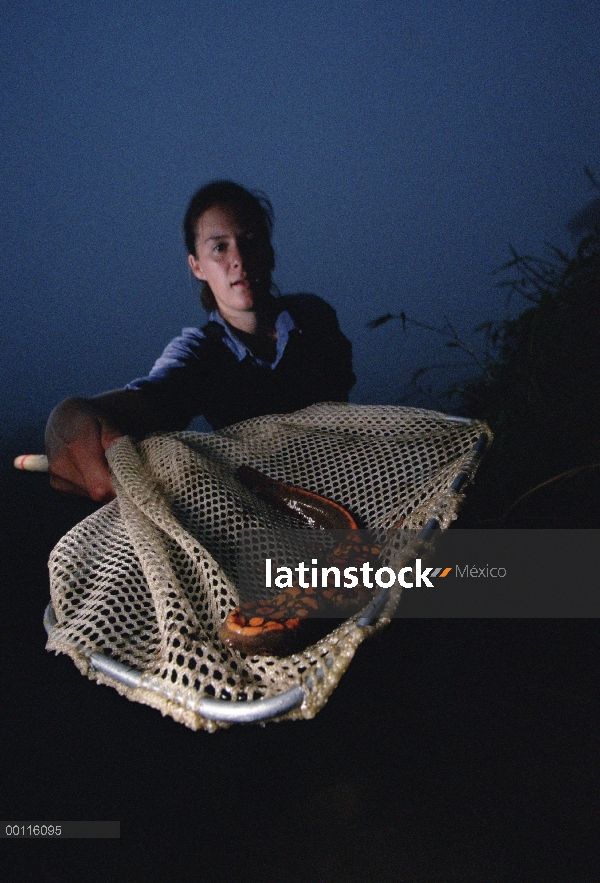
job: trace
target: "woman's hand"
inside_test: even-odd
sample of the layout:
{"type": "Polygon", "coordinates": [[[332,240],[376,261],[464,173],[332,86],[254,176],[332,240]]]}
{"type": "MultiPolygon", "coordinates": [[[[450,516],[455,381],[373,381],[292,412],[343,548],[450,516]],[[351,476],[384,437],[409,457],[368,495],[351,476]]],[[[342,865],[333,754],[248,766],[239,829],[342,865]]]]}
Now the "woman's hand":
{"type": "Polygon", "coordinates": [[[114,498],[115,494],[106,458],[105,452],[122,433],[104,417],[97,412],[89,400],[79,399],[67,399],[56,407],[50,415],[46,429],[46,446],[49,462],[50,484],[58,492],[80,496],[87,496],[97,502],[106,502],[114,498]]]}

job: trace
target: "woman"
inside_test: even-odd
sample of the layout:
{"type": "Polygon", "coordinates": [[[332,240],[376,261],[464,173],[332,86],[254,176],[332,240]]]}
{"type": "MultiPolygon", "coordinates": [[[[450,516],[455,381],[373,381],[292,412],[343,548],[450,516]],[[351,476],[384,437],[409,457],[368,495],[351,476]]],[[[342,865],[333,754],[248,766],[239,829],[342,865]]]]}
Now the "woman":
{"type": "Polygon", "coordinates": [[[214,181],[197,192],[190,202],[183,222],[190,270],[201,283],[201,298],[210,318],[202,329],[187,328],[167,346],[149,374],[117,390],[88,399],[67,399],[53,410],[45,432],[52,486],[59,491],[89,496],[100,503],[115,496],[104,452],[120,435],[142,436],[152,432],[183,430],[194,416],[204,415],[214,429],[264,414],[290,412],[321,401],[346,401],[355,381],[351,361],[351,346],[340,330],[334,310],[315,295],[273,296],[271,276],[275,263],[271,238],[273,215],[268,199],[229,181],[214,181]]]}

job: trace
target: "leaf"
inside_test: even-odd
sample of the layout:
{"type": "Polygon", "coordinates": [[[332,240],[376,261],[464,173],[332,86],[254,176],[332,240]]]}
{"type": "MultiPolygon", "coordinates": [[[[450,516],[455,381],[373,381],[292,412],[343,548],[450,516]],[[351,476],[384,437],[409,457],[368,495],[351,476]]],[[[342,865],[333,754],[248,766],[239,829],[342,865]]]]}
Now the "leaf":
{"type": "MultiPolygon", "coordinates": [[[[388,313],[368,322],[366,327],[370,329],[374,329],[380,326],[397,317],[393,313],[388,313]]],[[[404,330],[405,319],[404,317],[403,322],[403,328],[404,330]]],[[[402,313],[401,316],[405,316],[402,313]]]]}

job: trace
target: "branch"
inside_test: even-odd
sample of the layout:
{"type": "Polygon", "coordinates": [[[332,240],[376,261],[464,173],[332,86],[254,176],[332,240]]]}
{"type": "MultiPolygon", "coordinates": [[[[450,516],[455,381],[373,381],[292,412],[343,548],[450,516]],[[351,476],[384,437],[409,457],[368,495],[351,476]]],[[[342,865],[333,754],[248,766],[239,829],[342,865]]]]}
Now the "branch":
{"type": "Polygon", "coordinates": [[[519,497],[516,501],[515,500],[498,520],[499,524],[503,522],[511,511],[515,508],[525,499],[539,490],[557,481],[572,477],[581,472],[590,469],[600,468],[600,462],[597,463],[589,464],[571,469],[561,473],[541,483],[530,489],[519,497]]]}

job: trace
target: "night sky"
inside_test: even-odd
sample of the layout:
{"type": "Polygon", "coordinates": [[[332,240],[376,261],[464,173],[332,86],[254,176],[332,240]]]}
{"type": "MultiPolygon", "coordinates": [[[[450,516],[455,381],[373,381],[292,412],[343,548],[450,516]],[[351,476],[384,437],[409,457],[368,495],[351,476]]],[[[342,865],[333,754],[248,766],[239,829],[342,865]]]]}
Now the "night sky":
{"type": "Polygon", "coordinates": [[[484,319],[503,316],[506,305],[491,272],[509,257],[508,245],[538,255],[547,241],[569,248],[568,219],[594,197],[583,166],[600,171],[600,5],[592,0],[493,2],[280,2],[195,2],[81,3],[32,0],[26,4],[3,4],[2,120],[2,324],[5,330],[1,361],[5,432],[33,426],[40,437],[48,410],[63,396],[95,394],[146,373],[164,346],[183,327],[206,321],[186,264],[180,225],[190,194],[209,179],[227,177],[267,193],[275,208],[276,281],[283,292],[313,291],[331,302],[355,347],[356,402],[395,402],[414,368],[449,358],[434,335],[413,331],[405,338],[395,322],[371,332],[365,322],[383,313],[403,311],[421,321],[440,324],[446,314],[464,335],[484,319]]]}

